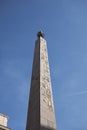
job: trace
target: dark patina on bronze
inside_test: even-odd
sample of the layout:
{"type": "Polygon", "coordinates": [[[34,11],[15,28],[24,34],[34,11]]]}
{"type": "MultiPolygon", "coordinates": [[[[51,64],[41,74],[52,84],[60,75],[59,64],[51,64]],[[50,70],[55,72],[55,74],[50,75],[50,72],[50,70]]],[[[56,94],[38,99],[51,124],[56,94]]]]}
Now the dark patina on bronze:
{"type": "Polygon", "coordinates": [[[38,38],[43,37],[44,39],[44,33],[41,31],[40,30],[37,34],[37,36],[38,38]]]}

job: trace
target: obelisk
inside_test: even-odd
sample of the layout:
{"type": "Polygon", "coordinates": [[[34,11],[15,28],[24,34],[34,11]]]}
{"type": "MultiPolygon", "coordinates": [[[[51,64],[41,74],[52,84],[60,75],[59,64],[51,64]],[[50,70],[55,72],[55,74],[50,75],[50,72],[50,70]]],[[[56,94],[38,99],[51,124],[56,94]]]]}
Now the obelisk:
{"type": "Polygon", "coordinates": [[[40,31],[39,33],[38,31],[37,37],[38,37],[35,43],[34,57],[32,71],[31,85],[30,89],[30,93],[28,109],[27,120],[26,130],[56,130],[56,126],[55,115],[53,102],[52,89],[50,75],[49,63],[48,58],[47,48],[46,41],[44,38],[44,33],[40,31]]]}

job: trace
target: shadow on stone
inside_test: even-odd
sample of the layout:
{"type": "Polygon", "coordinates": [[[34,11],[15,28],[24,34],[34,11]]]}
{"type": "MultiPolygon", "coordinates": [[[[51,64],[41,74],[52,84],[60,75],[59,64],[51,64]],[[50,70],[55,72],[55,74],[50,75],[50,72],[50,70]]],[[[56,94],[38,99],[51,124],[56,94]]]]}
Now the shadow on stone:
{"type": "Polygon", "coordinates": [[[40,130],[56,130],[56,129],[48,127],[42,126],[41,126],[40,130]]]}

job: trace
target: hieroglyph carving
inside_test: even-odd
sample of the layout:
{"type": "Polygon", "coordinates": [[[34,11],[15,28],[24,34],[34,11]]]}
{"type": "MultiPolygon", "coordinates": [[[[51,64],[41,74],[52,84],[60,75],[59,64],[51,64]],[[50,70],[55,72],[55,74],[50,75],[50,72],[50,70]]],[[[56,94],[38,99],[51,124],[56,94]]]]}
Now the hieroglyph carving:
{"type": "Polygon", "coordinates": [[[47,49],[45,44],[43,40],[43,43],[41,45],[41,64],[43,68],[43,73],[40,74],[42,74],[41,77],[41,82],[42,80],[41,85],[42,83],[41,87],[42,85],[41,89],[43,97],[43,102],[45,102],[49,109],[52,110],[53,110],[52,98],[51,95],[52,95],[51,90],[50,76],[49,65],[48,60],[47,49]]]}

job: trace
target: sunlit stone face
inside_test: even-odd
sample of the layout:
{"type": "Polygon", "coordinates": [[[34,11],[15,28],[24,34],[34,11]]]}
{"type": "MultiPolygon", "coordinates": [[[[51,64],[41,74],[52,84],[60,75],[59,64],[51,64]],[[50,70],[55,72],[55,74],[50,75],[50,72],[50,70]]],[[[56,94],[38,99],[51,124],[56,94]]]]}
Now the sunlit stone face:
{"type": "MultiPolygon", "coordinates": [[[[40,40],[40,114],[41,126],[52,129],[53,130],[57,129],[56,128],[55,116],[54,109],[53,101],[52,90],[50,75],[49,63],[48,59],[48,55],[47,50],[46,41],[45,39],[41,37],[40,40]]],[[[42,128],[41,130],[43,130],[42,128]]]]}
{"type": "Polygon", "coordinates": [[[8,117],[4,116],[5,115],[0,114],[0,125],[5,126],[7,126],[8,117]]]}

